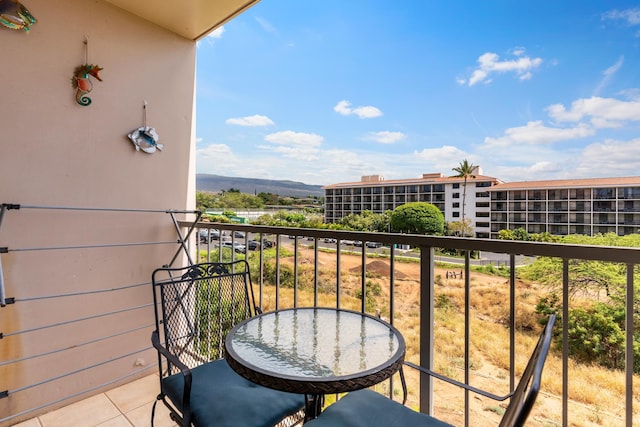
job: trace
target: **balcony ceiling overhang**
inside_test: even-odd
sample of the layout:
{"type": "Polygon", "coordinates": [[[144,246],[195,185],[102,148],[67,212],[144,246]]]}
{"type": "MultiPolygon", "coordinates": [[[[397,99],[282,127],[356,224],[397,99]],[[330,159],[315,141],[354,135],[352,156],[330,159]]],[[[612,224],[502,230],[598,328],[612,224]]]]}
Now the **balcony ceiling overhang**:
{"type": "Polygon", "coordinates": [[[134,0],[104,0],[135,15],[191,40],[198,40],[210,32],[246,10],[258,2],[258,0],[134,0]]]}

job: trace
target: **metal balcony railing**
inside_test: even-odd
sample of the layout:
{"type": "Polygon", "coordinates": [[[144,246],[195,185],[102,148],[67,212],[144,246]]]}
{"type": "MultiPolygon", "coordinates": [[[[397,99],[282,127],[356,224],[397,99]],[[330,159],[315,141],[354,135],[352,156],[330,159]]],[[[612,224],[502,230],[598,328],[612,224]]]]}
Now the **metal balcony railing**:
{"type": "MultiPolygon", "coordinates": [[[[105,239],[76,245],[65,242],[28,247],[5,243],[1,229],[14,226],[7,211],[0,231],[0,280],[5,279],[3,290],[20,288],[19,278],[29,276],[27,269],[46,269],[50,256],[67,265],[43,285],[38,296],[18,297],[2,292],[4,306],[0,310],[0,426],[5,426],[155,371],[149,338],[153,321],[149,280],[152,268],[173,262],[193,262],[225,257],[249,257],[259,302],[264,310],[306,305],[351,308],[382,316],[400,329],[412,351],[408,359],[431,369],[444,370],[447,376],[462,376],[463,381],[476,385],[480,377],[491,380],[486,387],[498,394],[506,394],[517,382],[519,357],[528,355],[516,320],[521,313],[521,300],[527,292],[518,281],[517,268],[535,257],[556,257],[562,261],[562,349],[556,354],[560,361],[560,390],[543,394],[558,406],[536,425],[574,425],[584,418],[585,410],[605,425],[633,426],[640,393],[634,373],[634,289],[640,257],[639,248],[602,247],[379,233],[354,232],[198,222],[192,233],[193,220],[176,220],[175,211],[138,212],[134,210],[109,210],[112,215],[168,215],[174,224],[154,225],[153,232],[166,236],[178,229],[177,238],[140,239],[121,244],[105,239]],[[625,368],[621,375],[619,408],[602,408],[595,404],[575,404],[576,365],[568,356],[568,310],[572,307],[570,265],[584,259],[620,264],[626,281],[625,368]],[[507,350],[509,362],[505,374],[479,372],[472,334],[478,333],[479,318],[474,306],[480,297],[473,266],[491,263],[507,274],[500,281],[506,288],[506,299],[496,303],[507,313],[503,328],[507,350]],[[460,292],[462,329],[445,324],[441,283],[451,279],[460,292]],[[62,315],[48,323],[47,316],[27,330],[6,320],[31,311],[33,307],[62,315]],[[144,259],[141,275],[145,280],[124,281],[117,266],[130,257],[144,259]],[[444,360],[439,351],[443,330],[460,337],[459,358],[444,360]],[[84,255],[93,250],[101,251],[111,267],[97,271],[95,265],[82,265],[70,252],[84,255]],[[68,286],[78,274],[88,279],[84,291],[67,292],[68,286]],[[69,299],[82,308],[82,315],[64,316],[69,299]],[[400,272],[408,262],[415,267],[416,277],[406,277],[400,272]],[[419,317],[416,328],[406,326],[412,311],[415,306],[419,317]],[[464,256],[455,258],[439,255],[441,249],[461,252],[464,256]],[[415,283],[419,292],[407,300],[408,282],[415,283]],[[87,324],[97,324],[90,334],[74,332],[87,324]],[[24,265],[15,260],[29,253],[34,261],[24,265]],[[92,282],[104,282],[106,273],[108,284],[97,289],[92,282]],[[56,345],[54,337],[65,336],[65,344],[56,345]],[[493,254],[474,260],[471,253],[493,254]],[[24,375],[24,371],[37,371],[38,375],[24,375]],[[53,341],[44,347],[42,339],[53,341]],[[371,284],[383,283],[380,290],[371,284]],[[156,247],[167,248],[156,254],[156,247]]],[[[439,385],[428,378],[409,378],[414,407],[426,412],[443,411],[439,385]]],[[[459,400],[447,402],[447,409],[456,425],[477,425],[477,400],[465,392],[459,400]]],[[[104,210],[46,210],[47,215],[72,216],[74,227],[70,234],[87,232],[104,210]],[[78,212],[94,216],[84,228],[78,212]]],[[[378,390],[393,397],[399,382],[393,380],[378,390]]],[[[591,386],[595,389],[611,386],[593,378],[591,386]]],[[[500,411],[490,406],[485,412],[500,411]]],[[[138,262],[126,265],[134,270],[138,262]]]]}
{"type": "MultiPolygon", "coordinates": [[[[607,418],[606,425],[632,425],[634,401],[636,406],[640,397],[640,388],[633,388],[634,344],[634,274],[640,261],[640,248],[603,247],[444,237],[300,229],[290,228],[199,223],[198,227],[213,227],[224,233],[241,230],[244,237],[231,239],[247,244],[252,239],[273,241],[276,253],[286,252],[285,259],[293,258],[293,301],[283,302],[281,276],[283,261],[281,256],[275,257],[275,295],[270,295],[268,310],[299,304],[300,278],[310,273],[303,265],[312,262],[311,275],[313,305],[327,305],[326,298],[319,302],[320,296],[329,292],[335,297],[329,303],[341,308],[341,289],[344,278],[343,262],[346,252],[361,258],[357,269],[349,269],[349,274],[357,276],[359,281],[360,311],[376,310],[366,305],[366,293],[371,292],[367,285],[369,263],[381,254],[388,260],[388,294],[382,314],[392,323],[405,314],[397,309],[400,283],[396,278],[396,267],[400,259],[412,256],[419,264],[419,280],[420,286],[419,363],[428,368],[433,369],[437,344],[434,340],[434,315],[437,296],[436,283],[442,279],[434,271],[437,262],[460,263],[459,267],[448,267],[453,271],[462,273],[464,294],[464,352],[461,363],[465,382],[469,381],[472,374],[471,325],[475,320],[471,305],[473,276],[470,266],[482,263],[470,258],[470,252],[501,254],[494,262],[508,269],[509,299],[501,303],[508,305],[509,365],[509,383],[512,388],[516,382],[516,355],[523,351],[516,344],[518,299],[516,270],[519,260],[535,257],[552,257],[561,259],[563,267],[562,284],[562,309],[561,390],[555,397],[559,402],[560,412],[549,416],[548,422],[569,426],[585,415],[576,411],[571,393],[573,364],[568,355],[568,311],[572,307],[569,266],[573,262],[590,260],[620,264],[625,271],[626,289],[626,313],[625,332],[626,342],[623,403],[620,411],[606,411],[594,406],[593,413],[602,412],[597,416],[607,418]],[[320,267],[320,252],[334,257],[335,282],[327,284],[320,267]],[[466,255],[458,260],[437,257],[437,249],[459,250],[466,255]],[[387,249],[368,249],[365,242],[381,242],[387,249]],[[305,247],[312,260],[301,258],[298,250],[305,247]],[[410,251],[395,249],[408,247],[416,249],[410,251]],[[358,246],[351,245],[355,242],[364,242],[358,246]],[[606,416],[601,413],[611,412],[606,416]]],[[[434,385],[430,379],[422,378],[418,386],[419,406],[423,412],[433,413],[434,408],[434,385]]],[[[258,293],[261,304],[265,303],[271,284],[265,281],[263,252],[259,253],[258,293]]],[[[465,426],[474,425],[469,394],[465,394],[462,410],[465,426]]],[[[197,243],[202,256],[210,256],[213,243],[197,243]]],[[[213,251],[214,256],[220,256],[220,252],[213,251]]]]}

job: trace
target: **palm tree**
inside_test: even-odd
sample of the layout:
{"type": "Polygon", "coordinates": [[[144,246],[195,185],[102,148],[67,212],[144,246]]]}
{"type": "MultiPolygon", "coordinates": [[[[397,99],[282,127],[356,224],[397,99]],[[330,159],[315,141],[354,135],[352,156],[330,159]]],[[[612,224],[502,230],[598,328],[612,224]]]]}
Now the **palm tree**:
{"type": "Polygon", "coordinates": [[[458,174],[453,177],[464,178],[463,188],[462,209],[462,223],[465,224],[465,214],[466,194],[466,190],[467,182],[468,178],[475,178],[474,171],[478,166],[471,164],[465,158],[464,161],[460,163],[458,167],[451,169],[458,174]]]}

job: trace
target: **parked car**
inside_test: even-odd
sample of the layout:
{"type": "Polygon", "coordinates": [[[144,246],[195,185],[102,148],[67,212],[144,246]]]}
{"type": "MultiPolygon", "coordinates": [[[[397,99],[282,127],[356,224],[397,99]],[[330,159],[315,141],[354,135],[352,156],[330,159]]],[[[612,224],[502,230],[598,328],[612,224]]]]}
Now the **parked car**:
{"type": "Polygon", "coordinates": [[[227,247],[234,250],[237,253],[246,253],[246,249],[245,245],[242,244],[237,242],[226,241],[222,243],[222,247],[227,247]]]}
{"type": "Polygon", "coordinates": [[[220,236],[220,234],[218,230],[212,229],[200,229],[199,232],[199,239],[201,243],[207,243],[210,241],[215,240],[219,240],[220,236]]]}
{"type": "Polygon", "coordinates": [[[363,242],[359,240],[355,240],[354,242],[353,240],[353,245],[357,247],[361,247],[363,246],[363,242]]]}
{"type": "Polygon", "coordinates": [[[249,241],[247,245],[248,250],[256,250],[260,248],[260,242],[255,241],[251,240],[253,241],[249,241]]]}
{"type": "MultiPolygon", "coordinates": [[[[256,242],[259,248],[262,243],[262,246],[266,249],[271,248],[275,246],[275,242],[270,240],[268,240],[266,239],[261,242],[258,240],[254,240],[255,244],[256,242]]],[[[249,248],[250,250],[252,249],[250,248],[249,248]]]]}
{"type": "Polygon", "coordinates": [[[383,246],[382,243],[378,242],[366,242],[366,246],[369,248],[379,248],[383,246]]]}
{"type": "Polygon", "coordinates": [[[263,240],[263,244],[264,248],[271,248],[276,245],[275,244],[273,241],[269,240],[263,240]]]}
{"type": "Polygon", "coordinates": [[[324,243],[336,243],[337,241],[336,239],[332,238],[324,238],[324,243]]]}
{"type": "Polygon", "coordinates": [[[235,231],[234,230],[233,235],[234,238],[245,239],[245,233],[240,231],[235,231]]]}

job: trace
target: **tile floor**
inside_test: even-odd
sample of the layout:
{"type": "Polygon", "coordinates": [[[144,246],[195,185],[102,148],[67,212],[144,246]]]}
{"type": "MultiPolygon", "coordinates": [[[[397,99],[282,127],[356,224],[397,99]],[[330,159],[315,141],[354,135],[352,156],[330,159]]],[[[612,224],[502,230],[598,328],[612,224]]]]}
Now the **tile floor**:
{"type": "MultiPolygon", "coordinates": [[[[150,427],[151,409],[157,395],[159,386],[158,375],[154,374],[113,389],[40,416],[17,424],[13,427],[150,427]]],[[[156,406],[155,427],[173,427],[177,426],[169,417],[167,408],[160,402],[156,406]]]]}

